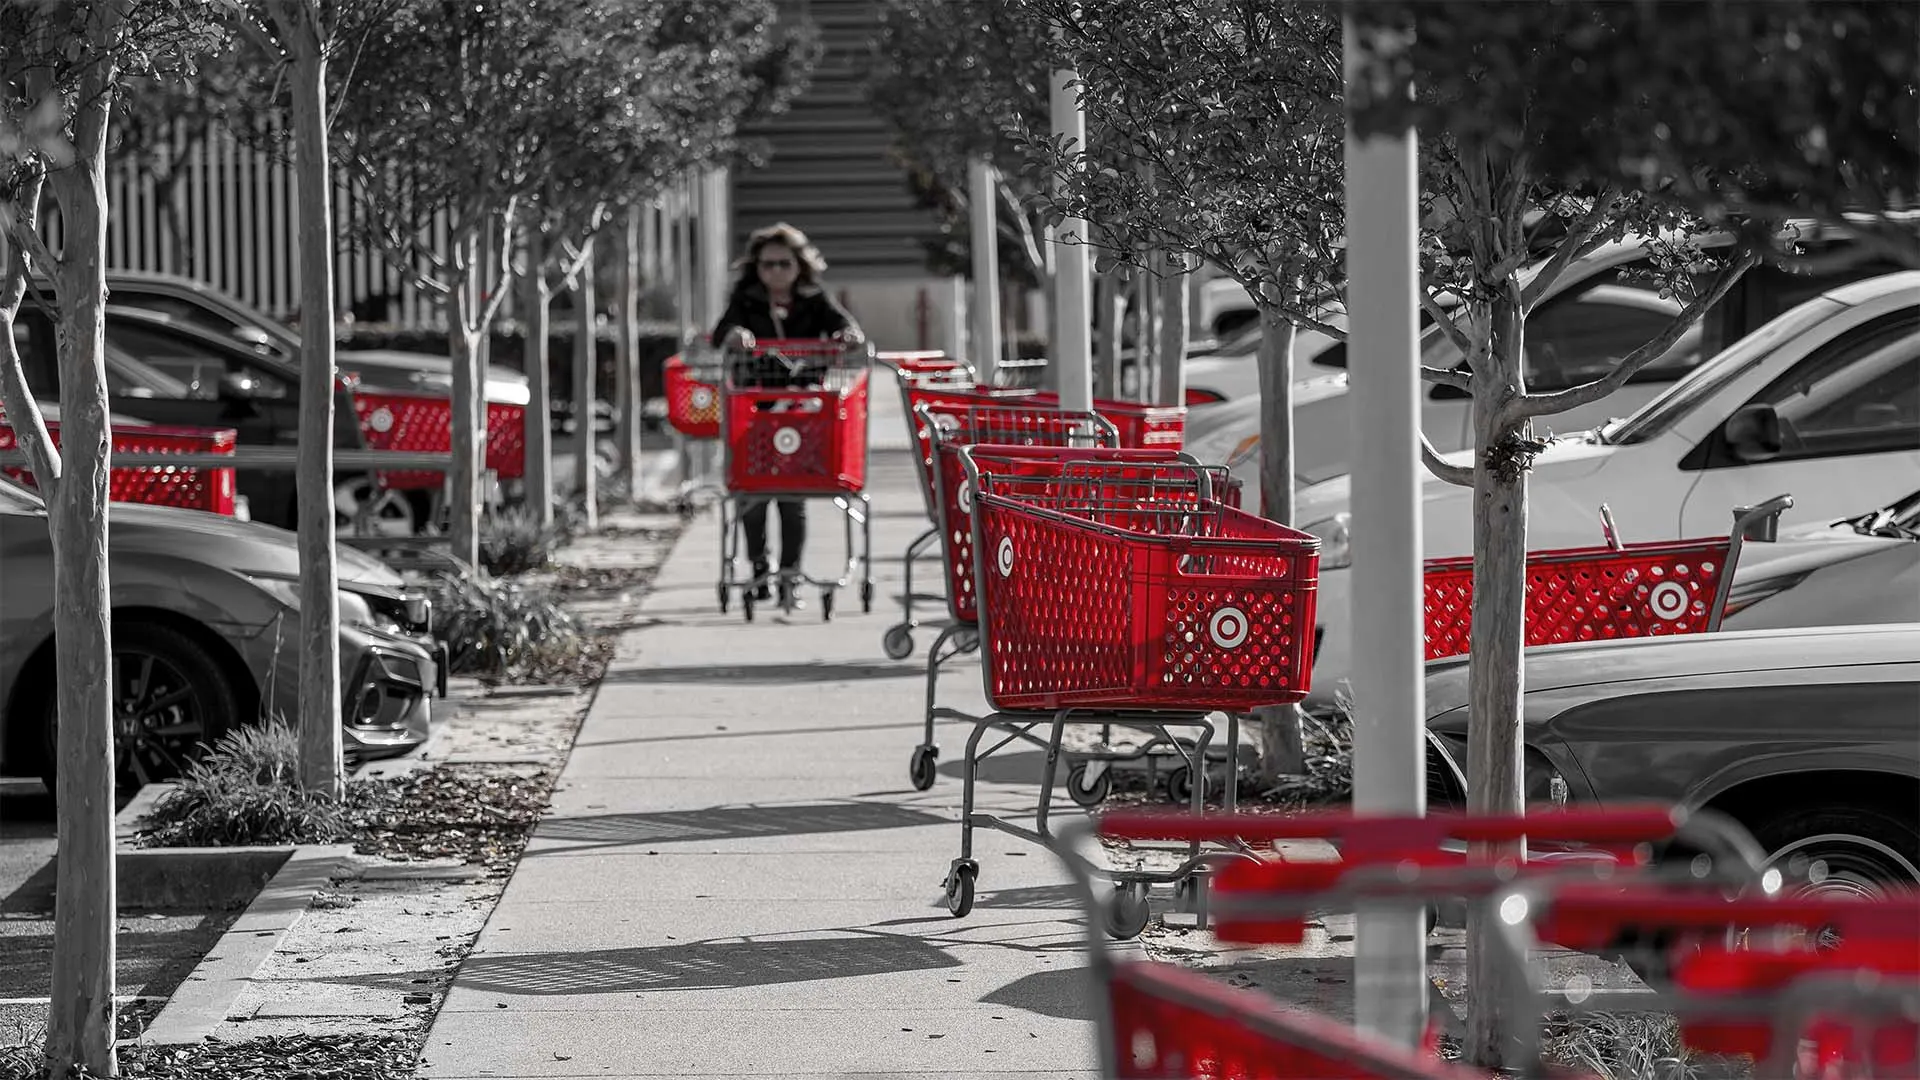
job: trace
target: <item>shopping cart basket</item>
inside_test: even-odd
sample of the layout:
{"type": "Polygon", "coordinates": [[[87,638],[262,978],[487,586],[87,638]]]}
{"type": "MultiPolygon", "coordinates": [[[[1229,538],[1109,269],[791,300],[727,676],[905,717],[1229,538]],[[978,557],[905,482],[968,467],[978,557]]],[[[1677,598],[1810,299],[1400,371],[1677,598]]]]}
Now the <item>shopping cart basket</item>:
{"type": "Polygon", "coordinates": [[[701,491],[724,495],[725,488],[713,471],[717,455],[711,452],[721,435],[721,401],[725,359],[723,351],[698,340],[667,359],[663,365],[663,389],[669,427],[673,430],[676,454],[680,462],[682,479],[677,498],[684,505],[701,491]]]}
{"type": "Polygon", "coordinates": [[[757,589],[775,585],[781,610],[790,613],[797,605],[796,593],[801,584],[819,587],[822,619],[831,619],[835,592],[858,581],[863,611],[871,611],[872,595],[870,499],[865,492],[868,446],[871,345],[848,346],[836,341],[765,340],[751,350],[728,350],[721,409],[726,495],[721,502],[722,531],[721,572],[717,595],[724,612],[734,589],[739,589],[744,618],[753,620],[757,589]],[[779,573],[737,575],[735,569],[741,530],[740,517],[748,507],[778,499],[830,499],[843,518],[847,557],[843,574],[835,579],[813,578],[798,567],[779,573]],[[854,532],[857,524],[861,534],[856,548],[854,532]]]}
{"type": "MultiPolygon", "coordinates": [[[[1920,960],[1920,899],[1910,895],[1867,902],[1792,897],[1745,830],[1718,814],[1650,807],[1566,810],[1520,816],[1365,817],[1337,811],[1302,815],[1173,815],[1122,811],[1104,816],[1097,828],[1101,839],[1126,845],[1147,840],[1239,843],[1244,851],[1216,861],[1210,888],[1219,939],[1253,945],[1299,942],[1308,912],[1351,912],[1362,905],[1425,908],[1444,895],[1477,904],[1501,930],[1496,945],[1517,996],[1504,1011],[1511,1018],[1551,1009],[1672,1012],[1681,1018],[1683,1038],[1696,1051],[1750,1053],[1778,1064],[1783,1032],[1813,1036],[1824,1053],[1846,1053],[1879,1069],[1871,1075],[1914,1076],[1915,971],[1920,960]],[[1591,951],[1674,929],[1691,929],[1722,943],[1684,956],[1676,993],[1621,995],[1586,989],[1544,990],[1527,970],[1528,953],[1546,943],[1591,951]],[[1292,862],[1243,852],[1303,838],[1336,842],[1335,862],[1292,862]],[[1464,845],[1522,841],[1524,857],[1470,860],[1464,845]],[[1783,949],[1757,941],[1756,929],[1798,928],[1798,942],[1783,949]],[[1651,846],[1670,844],[1708,858],[1650,859],[1651,846]],[[1821,927],[1840,931],[1842,950],[1807,947],[1821,927]]],[[[1054,843],[1089,911],[1090,967],[1097,984],[1098,1047],[1104,1076],[1172,1078],[1335,1076],[1464,1080],[1488,1074],[1438,1060],[1430,1028],[1426,1054],[1348,1029],[1335,1021],[1164,963],[1116,962],[1095,928],[1114,916],[1092,883],[1105,872],[1076,850],[1092,825],[1064,828],[1054,843]]],[[[1540,1064],[1537,1026],[1522,1023],[1519,1075],[1567,1075],[1540,1064]]],[[[1799,1075],[1768,1068],[1759,1075],[1799,1075]]]]}
{"type": "MultiPolygon", "coordinates": [[[[234,517],[237,508],[235,470],[230,466],[184,464],[177,466],[112,467],[109,472],[109,500],[116,502],[132,502],[204,511],[234,517]]],[[[235,430],[164,426],[111,427],[110,442],[113,453],[180,453],[233,454],[237,443],[235,430]]],[[[29,487],[38,487],[30,468],[9,465],[0,472],[29,487]]],[[[0,414],[0,452],[16,449],[16,434],[0,414]]],[[[60,446],[60,423],[50,421],[45,425],[54,449],[60,446]]]]}
{"type": "MultiPolygon", "coordinates": [[[[1745,540],[1772,537],[1779,515],[1794,504],[1784,494],[1755,507],[1736,509],[1733,529],[1728,537],[1631,544],[1612,542],[1604,546],[1531,552],[1527,556],[1526,646],[1622,638],[1712,632],[1719,628],[1745,540]]],[[[1473,558],[1427,559],[1424,577],[1426,659],[1433,660],[1467,653],[1471,634],[1473,558]]],[[[1609,519],[1608,538],[1615,538],[1609,519]]]]}
{"type": "MultiPolygon", "coordinates": [[[[959,451],[972,495],[974,569],[983,682],[991,713],[975,720],[964,760],[961,853],[950,866],[945,886],[950,913],[968,913],[979,868],[972,856],[972,829],[981,825],[1045,843],[1063,733],[1069,723],[1138,730],[1166,737],[1176,727],[1195,731],[1191,808],[1198,813],[1205,801],[1207,748],[1215,731],[1209,712],[1227,712],[1230,724],[1257,707],[1298,702],[1308,691],[1319,544],[1313,537],[1226,504],[1224,470],[1174,461],[1097,460],[1076,449],[1054,450],[1049,469],[1035,467],[1042,458],[977,447],[959,451]],[[979,762],[1017,739],[1045,747],[1036,827],[1030,829],[973,809],[979,762]],[[1007,735],[983,753],[979,744],[990,727],[1007,735]]],[[[1139,900],[1109,931],[1129,937],[1145,927],[1147,887],[1158,882],[1187,886],[1204,858],[1196,844],[1180,866],[1170,871],[1141,869],[1114,873],[1139,900]]]]}

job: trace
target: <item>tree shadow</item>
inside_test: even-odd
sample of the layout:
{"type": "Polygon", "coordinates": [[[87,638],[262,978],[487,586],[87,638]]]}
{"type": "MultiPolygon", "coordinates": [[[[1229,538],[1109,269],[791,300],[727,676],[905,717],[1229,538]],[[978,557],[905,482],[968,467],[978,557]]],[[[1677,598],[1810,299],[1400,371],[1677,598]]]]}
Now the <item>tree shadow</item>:
{"type": "Polygon", "coordinates": [[[987,891],[980,894],[976,901],[976,907],[983,909],[1027,910],[1083,910],[1085,905],[1076,889],[1068,883],[987,891]]]}
{"type": "MultiPolygon", "coordinates": [[[[1037,750],[1005,750],[976,762],[975,773],[978,782],[1038,788],[1044,772],[1045,752],[1037,750]]],[[[937,768],[938,774],[958,781],[963,778],[965,762],[963,751],[955,753],[953,759],[942,761],[937,768]]],[[[1064,787],[1069,768],[1064,753],[1056,769],[1055,788],[1064,787]]],[[[990,732],[986,738],[991,739],[995,736],[990,732]]]]}
{"type": "Polygon", "coordinates": [[[884,829],[953,824],[948,818],[889,803],[867,802],[837,802],[833,803],[709,808],[700,810],[552,818],[542,821],[534,834],[535,841],[578,841],[564,848],[528,850],[524,857],[572,853],[602,847],[689,841],[706,841],[823,833],[845,833],[884,829]]]}
{"type": "Polygon", "coordinates": [[[488,955],[470,957],[462,967],[458,981],[463,988],[503,994],[542,996],[606,993],[642,993],[728,989],[789,983],[822,981],[888,973],[936,970],[960,966],[958,961],[943,950],[911,937],[865,934],[847,937],[703,942],[683,945],[506,956],[488,955]]]}
{"type": "Polygon", "coordinates": [[[802,662],[739,665],[719,663],[708,665],[673,667],[639,667],[609,672],[605,681],[621,683],[743,684],[757,686],[774,686],[879,679],[924,678],[924,668],[892,662],[802,662]]]}
{"type": "Polygon", "coordinates": [[[1081,967],[1036,972],[1007,984],[979,999],[984,1004],[1005,1006],[1054,1018],[1075,1021],[1090,1021],[1095,1018],[1088,1002],[1091,996],[1100,992],[1089,969],[1081,967]]]}

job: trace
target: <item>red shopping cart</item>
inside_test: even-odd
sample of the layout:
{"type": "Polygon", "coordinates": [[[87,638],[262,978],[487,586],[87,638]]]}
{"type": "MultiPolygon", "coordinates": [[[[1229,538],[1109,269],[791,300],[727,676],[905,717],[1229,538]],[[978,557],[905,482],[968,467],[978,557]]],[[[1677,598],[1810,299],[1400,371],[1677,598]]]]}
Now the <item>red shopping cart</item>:
{"type": "MultiPolygon", "coordinates": [[[[353,386],[352,393],[355,411],[368,449],[430,453],[450,451],[452,444],[452,400],[435,394],[353,386]]],[[[502,480],[522,478],[525,472],[525,407],[501,402],[487,402],[483,467],[502,480]]],[[[428,470],[383,470],[375,473],[375,483],[388,490],[443,490],[447,479],[443,472],[428,470]]]]}
{"type": "MultiPolygon", "coordinates": [[[[1759,1076],[1817,1076],[1780,1067],[1810,1044],[1817,1053],[1869,1066],[1872,1076],[1915,1076],[1915,1018],[1920,1015],[1920,896],[1872,899],[1798,896],[1741,827],[1716,813],[1647,808],[1577,809],[1519,816],[1208,815],[1120,812],[1102,818],[1097,833],[1106,841],[1234,842],[1240,849],[1216,858],[1206,878],[1221,940],[1255,945],[1299,942],[1308,912],[1350,912],[1362,905],[1427,909],[1443,896],[1477,904],[1497,927],[1496,960],[1509,968],[1509,1018],[1558,1011],[1670,1012],[1681,1019],[1683,1039],[1695,1051],[1749,1053],[1769,1065],[1759,1076]],[[1674,987],[1624,994],[1575,986],[1548,989],[1527,958],[1547,943],[1602,954],[1651,943],[1655,952],[1680,953],[1674,987]],[[1332,862],[1293,861],[1251,852],[1298,840],[1332,841],[1338,850],[1332,862]],[[1524,842],[1524,858],[1468,858],[1466,844],[1524,842]],[[1650,856],[1653,845],[1674,845],[1691,857],[1664,860],[1650,856]],[[1821,948],[1821,930],[1840,934],[1841,949],[1821,948]]],[[[1438,1058],[1431,1028],[1425,1053],[1353,1031],[1333,1020],[1165,963],[1115,961],[1096,927],[1115,923],[1114,909],[1131,902],[1123,889],[1104,902],[1092,884],[1107,873],[1076,850],[1093,826],[1064,828],[1054,842],[1087,908],[1102,1076],[1169,1078],[1331,1076],[1466,1080],[1488,1075],[1438,1058]]],[[[1538,1025],[1519,1023],[1519,1075],[1580,1076],[1541,1061],[1538,1025]]]]}
{"type": "MultiPolygon", "coordinates": [[[[973,573],[984,688],[992,713],[974,719],[964,761],[961,850],[946,875],[947,906],[956,917],[969,912],[979,869],[972,852],[973,829],[981,825],[1044,843],[1064,730],[1069,723],[1139,731],[1173,742],[1172,729],[1193,730],[1191,809],[1198,814],[1205,801],[1207,750],[1215,731],[1209,712],[1229,714],[1229,747],[1237,747],[1237,715],[1261,706],[1296,702],[1307,696],[1319,543],[1314,537],[1241,511],[1225,500],[1226,471],[1182,461],[1171,451],[1030,450],[1013,455],[990,445],[959,449],[973,503],[973,573]],[[979,763],[1016,739],[1044,747],[1046,756],[1034,829],[974,809],[979,763]],[[983,752],[980,743],[990,728],[1006,735],[983,752]]],[[[1168,872],[1141,870],[1115,875],[1138,891],[1140,920],[1114,928],[1127,937],[1145,927],[1145,890],[1153,883],[1188,884],[1203,858],[1196,844],[1180,867],[1168,872]]],[[[1230,769],[1227,790],[1230,807],[1235,782],[1230,769]]]]}
{"type": "Polygon", "coordinates": [[[792,613],[800,585],[818,586],[823,619],[831,619],[835,592],[858,581],[863,612],[872,610],[871,503],[865,492],[868,445],[871,345],[848,346],[836,341],[764,340],[750,350],[729,350],[724,374],[721,415],[726,495],[721,502],[722,530],[721,575],[717,590],[723,613],[734,590],[739,589],[743,617],[753,620],[757,590],[777,586],[780,610],[792,613]],[[830,499],[843,517],[847,557],[843,574],[835,579],[812,578],[800,567],[777,573],[736,574],[742,515],[747,508],[777,499],[830,499]],[[854,532],[856,524],[862,533],[856,548],[854,532]]]}
{"type": "MultiPolygon", "coordinates": [[[[236,514],[236,480],[232,466],[183,465],[115,467],[109,473],[109,495],[111,500],[207,511],[228,516],[236,514]]],[[[204,453],[232,455],[236,445],[236,432],[231,429],[205,429],[163,426],[115,427],[110,432],[111,451],[116,454],[155,453],[204,453]]],[[[10,465],[0,471],[29,487],[36,486],[30,469],[10,465]]],[[[0,419],[0,452],[16,449],[16,433],[0,419]]],[[[60,425],[54,421],[45,425],[54,447],[59,447],[60,425]]]]}
{"type": "MultiPolygon", "coordinates": [[[[1719,628],[1745,540],[1772,538],[1779,515],[1792,506],[1791,496],[1782,495],[1755,507],[1736,509],[1734,527],[1727,537],[1541,551],[1527,554],[1526,646],[1635,637],[1710,632],[1719,628]]],[[[1424,576],[1426,658],[1433,660],[1467,653],[1471,634],[1473,558],[1427,559],[1424,576]]]]}

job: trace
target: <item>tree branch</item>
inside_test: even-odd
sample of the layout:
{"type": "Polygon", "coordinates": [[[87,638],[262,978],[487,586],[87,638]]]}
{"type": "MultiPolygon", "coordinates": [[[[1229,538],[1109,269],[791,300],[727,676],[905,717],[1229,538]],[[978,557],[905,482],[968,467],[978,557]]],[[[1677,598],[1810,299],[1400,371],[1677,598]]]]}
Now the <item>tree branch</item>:
{"type": "Polygon", "coordinates": [[[1521,301],[1523,313],[1530,311],[1574,260],[1584,253],[1587,239],[1595,233],[1610,215],[1617,195],[1613,185],[1607,183],[1597,195],[1591,207],[1569,231],[1553,256],[1523,291],[1521,301]]]}
{"type": "Polygon", "coordinates": [[[1474,470],[1470,467],[1453,464],[1443,460],[1423,431],[1420,431],[1420,454],[1422,463],[1436,477],[1447,483],[1471,488],[1474,483],[1474,470]]]}
{"type": "Polygon", "coordinates": [[[1454,369],[1446,369],[1422,365],[1419,370],[1420,376],[1424,381],[1452,387],[1464,391],[1470,389],[1471,377],[1470,372],[1454,369]]]}
{"type": "Polygon", "coordinates": [[[1442,330],[1460,352],[1463,360],[1471,361],[1475,350],[1474,342],[1459,326],[1451,314],[1439,305],[1427,288],[1417,288],[1421,308],[1442,330]]]}
{"type": "Polygon", "coordinates": [[[1503,409],[1499,422],[1501,426],[1516,425],[1527,420],[1563,412],[1601,400],[1625,385],[1636,373],[1666,353],[1704,313],[1718,303],[1745,272],[1760,260],[1752,249],[1745,249],[1723,269],[1708,292],[1689,303],[1661,334],[1644,344],[1620,362],[1604,377],[1554,393],[1522,395],[1509,401],[1503,409]]]}

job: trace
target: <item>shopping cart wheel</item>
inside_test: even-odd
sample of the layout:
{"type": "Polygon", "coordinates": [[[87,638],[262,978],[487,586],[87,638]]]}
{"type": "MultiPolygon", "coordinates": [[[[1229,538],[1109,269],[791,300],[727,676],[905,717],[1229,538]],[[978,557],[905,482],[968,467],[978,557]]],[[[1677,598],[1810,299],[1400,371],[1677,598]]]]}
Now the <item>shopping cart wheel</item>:
{"type": "Polygon", "coordinates": [[[910,630],[904,623],[888,628],[883,638],[883,647],[885,655],[890,659],[897,660],[904,659],[912,654],[915,644],[910,630]]]}
{"type": "Polygon", "coordinates": [[[861,586],[862,613],[871,613],[874,590],[872,581],[864,581],[861,586]]]}
{"type": "Polygon", "coordinates": [[[923,745],[915,749],[910,762],[910,780],[915,790],[924,791],[929,790],[936,780],[936,767],[938,755],[937,747],[923,745]]]}
{"type": "Polygon", "coordinates": [[[1117,887],[1106,909],[1105,929],[1111,938],[1124,941],[1136,937],[1145,929],[1150,917],[1146,886],[1142,883],[1134,883],[1117,887]]]}
{"type": "Polygon", "coordinates": [[[975,880],[977,876],[977,864],[969,860],[956,860],[951,867],[945,886],[946,905],[952,917],[961,918],[969,914],[973,905],[975,880]]]}
{"type": "Polygon", "coordinates": [[[1079,806],[1089,808],[1100,805],[1107,798],[1111,785],[1111,771],[1103,771],[1090,781],[1086,777],[1087,765],[1082,764],[1071,767],[1066,778],[1069,797],[1079,806]]]}
{"type": "Polygon", "coordinates": [[[1178,805],[1187,805],[1192,797],[1191,773],[1189,767],[1181,766],[1168,771],[1164,784],[1165,795],[1169,802],[1178,805]]]}

